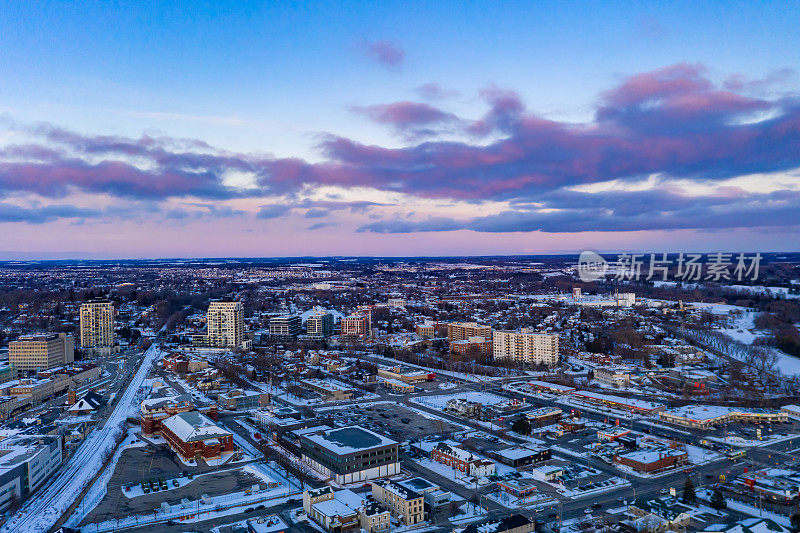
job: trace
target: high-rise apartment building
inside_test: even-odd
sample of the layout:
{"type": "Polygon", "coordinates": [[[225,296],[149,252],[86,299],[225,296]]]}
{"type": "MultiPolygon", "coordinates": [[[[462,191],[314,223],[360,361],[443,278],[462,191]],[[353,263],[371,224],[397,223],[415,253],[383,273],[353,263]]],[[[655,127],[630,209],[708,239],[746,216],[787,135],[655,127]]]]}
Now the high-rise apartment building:
{"type": "Polygon", "coordinates": [[[509,359],[531,364],[544,364],[548,366],[554,366],[558,363],[559,355],[559,340],[556,334],[536,333],[527,328],[523,328],[519,332],[503,331],[495,331],[493,335],[493,357],[498,360],[509,359]]]}
{"type": "Polygon", "coordinates": [[[238,348],[242,346],[244,341],[244,328],[243,307],[241,302],[235,301],[212,301],[209,306],[207,314],[207,327],[208,345],[212,347],[231,347],[238,348]]]}
{"type": "Polygon", "coordinates": [[[20,371],[43,370],[64,365],[74,362],[74,341],[73,336],[65,333],[20,336],[17,340],[9,343],[9,361],[13,367],[20,371]]]}
{"type": "Polygon", "coordinates": [[[83,348],[87,348],[96,353],[109,353],[113,351],[115,343],[114,324],[114,311],[113,302],[96,300],[83,303],[80,308],[80,343],[83,348]]]}
{"type": "Polygon", "coordinates": [[[480,325],[475,322],[455,322],[447,324],[447,334],[449,342],[467,340],[471,337],[482,337],[488,341],[492,339],[492,327],[485,325],[480,325]]]}
{"type": "Polygon", "coordinates": [[[333,333],[334,327],[334,319],[332,314],[326,311],[320,310],[312,313],[308,318],[306,322],[306,332],[309,337],[318,338],[330,337],[333,333]]]}
{"type": "Polygon", "coordinates": [[[301,317],[298,315],[283,315],[270,318],[269,325],[270,335],[284,337],[296,337],[301,333],[302,321],[301,317]]]}
{"type": "Polygon", "coordinates": [[[341,322],[341,334],[344,336],[351,336],[363,337],[369,335],[369,317],[360,313],[352,314],[343,318],[341,322]]]}

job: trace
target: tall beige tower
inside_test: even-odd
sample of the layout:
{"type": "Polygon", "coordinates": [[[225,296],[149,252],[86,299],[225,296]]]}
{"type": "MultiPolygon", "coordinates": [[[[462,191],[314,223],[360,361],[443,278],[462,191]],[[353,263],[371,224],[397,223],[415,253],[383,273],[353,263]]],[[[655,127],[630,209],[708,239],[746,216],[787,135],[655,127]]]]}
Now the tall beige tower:
{"type": "Polygon", "coordinates": [[[80,343],[83,348],[89,348],[95,351],[111,351],[115,345],[114,324],[114,308],[112,303],[108,301],[90,301],[82,304],[80,310],[80,343]]]}
{"type": "Polygon", "coordinates": [[[209,306],[207,314],[207,328],[209,345],[213,347],[238,347],[242,346],[244,339],[243,307],[241,302],[233,301],[212,301],[209,306]]]}

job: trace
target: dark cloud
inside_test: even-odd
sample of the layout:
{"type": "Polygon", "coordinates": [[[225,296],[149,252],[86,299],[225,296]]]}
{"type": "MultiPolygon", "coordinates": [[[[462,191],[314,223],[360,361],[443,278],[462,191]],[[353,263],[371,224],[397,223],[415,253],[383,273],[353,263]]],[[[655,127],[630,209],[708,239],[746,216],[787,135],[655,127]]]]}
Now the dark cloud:
{"type": "Polygon", "coordinates": [[[304,218],[322,218],[327,216],[330,214],[328,210],[324,209],[310,209],[305,213],[304,218]]]}
{"type": "Polygon", "coordinates": [[[20,222],[34,224],[40,224],[53,221],[59,219],[72,219],[99,218],[105,216],[105,213],[101,210],[83,208],[70,205],[57,205],[26,207],[5,203],[0,203],[0,222],[20,222]]]}
{"type": "Polygon", "coordinates": [[[754,194],[736,189],[723,189],[712,195],[692,196],[679,192],[653,190],[604,193],[579,193],[568,191],[546,196],[535,206],[517,205],[517,209],[463,220],[448,218],[431,218],[418,221],[397,218],[379,221],[362,226],[359,231],[382,233],[403,233],[466,230],[481,232],[527,232],[568,233],[594,231],[603,232],[621,232],[647,230],[670,230],[689,229],[712,230],[731,228],[800,227],[800,191],[782,190],[764,194],[754,194]]]}
{"type": "Polygon", "coordinates": [[[324,228],[329,227],[334,227],[338,226],[338,223],[328,222],[318,222],[307,227],[306,229],[309,230],[315,230],[324,228]]]}
{"type": "Polygon", "coordinates": [[[291,210],[291,206],[284,205],[280,204],[273,204],[261,206],[257,214],[257,218],[264,219],[268,219],[277,218],[286,215],[291,210]]]}

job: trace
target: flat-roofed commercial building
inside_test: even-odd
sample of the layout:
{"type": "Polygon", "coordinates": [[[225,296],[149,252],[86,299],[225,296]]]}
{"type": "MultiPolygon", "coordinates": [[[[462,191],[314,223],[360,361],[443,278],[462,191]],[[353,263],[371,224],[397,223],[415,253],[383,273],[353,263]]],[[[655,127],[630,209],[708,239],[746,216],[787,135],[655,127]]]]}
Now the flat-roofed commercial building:
{"type": "Polygon", "coordinates": [[[447,337],[450,342],[467,340],[471,337],[482,337],[487,341],[492,339],[492,328],[487,325],[481,325],[475,322],[455,322],[447,324],[447,337]]]}
{"type": "Polygon", "coordinates": [[[542,333],[535,333],[524,327],[520,332],[500,331],[494,331],[492,346],[494,359],[499,360],[509,359],[530,364],[543,364],[549,366],[555,366],[559,359],[559,340],[558,335],[542,333]]]}
{"type": "Polygon", "coordinates": [[[660,471],[684,465],[688,463],[688,454],[684,449],[664,448],[659,449],[642,449],[612,456],[615,463],[627,466],[637,471],[646,473],[660,471]]]}
{"type": "Polygon", "coordinates": [[[17,369],[23,371],[48,369],[74,362],[74,338],[70,335],[65,333],[20,336],[16,341],[9,342],[9,362],[17,369]]]}
{"type": "Polygon", "coordinates": [[[572,392],[573,398],[593,405],[612,408],[647,415],[654,415],[666,409],[665,404],[632,398],[628,398],[610,395],[600,394],[581,390],[572,392]]]}
{"type": "Polygon", "coordinates": [[[400,472],[397,442],[359,426],[351,426],[337,429],[325,429],[300,435],[301,458],[316,470],[332,478],[338,483],[350,483],[394,475],[400,472]]]}
{"type": "Polygon", "coordinates": [[[302,321],[300,315],[282,315],[282,316],[271,317],[269,324],[270,336],[287,337],[296,337],[301,333],[302,321]]]}
{"type": "Polygon", "coordinates": [[[212,301],[209,305],[207,313],[207,326],[208,344],[212,347],[225,348],[229,347],[238,348],[242,346],[244,341],[244,328],[243,307],[241,302],[235,301],[212,301]]]}
{"type": "Polygon", "coordinates": [[[80,347],[85,348],[98,355],[108,355],[114,352],[115,341],[114,326],[114,311],[113,302],[97,300],[82,303],[80,309],[80,347]]]}
{"type": "Polygon", "coordinates": [[[742,423],[775,423],[788,421],[788,413],[784,411],[774,411],[762,409],[750,409],[738,407],[731,407],[707,405],[688,405],[665,410],[659,413],[659,417],[667,422],[687,427],[705,429],[717,425],[737,422],[742,423]]]}
{"type": "Polygon", "coordinates": [[[377,480],[372,482],[372,495],[375,500],[386,505],[402,524],[407,525],[417,524],[424,521],[424,496],[416,491],[389,480],[377,480]]]}
{"type": "Polygon", "coordinates": [[[0,451],[0,512],[7,512],[14,501],[19,502],[27,497],[41,486],[46,480],[61,464],[63,459],[62,450],[62,440],[60,436],[50,435],[39,435],[35,436],[11,437],[3,441],[3,447],[0,451]]]}

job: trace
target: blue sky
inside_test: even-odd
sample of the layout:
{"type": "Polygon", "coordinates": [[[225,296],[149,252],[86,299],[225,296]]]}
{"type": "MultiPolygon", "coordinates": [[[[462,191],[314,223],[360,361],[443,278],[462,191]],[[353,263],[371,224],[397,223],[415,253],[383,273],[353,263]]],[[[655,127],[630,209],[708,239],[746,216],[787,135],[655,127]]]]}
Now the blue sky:
{"type": "MultiPolygon", "coordinates": [[[[455,141],[481,147],[515,134],[501,128],[478,140],[454,124],[480,120],[487,112],[486,88],[513,92],[525,107],[524,115],[569,124],[592,125],[607,96],[634,76],[680,64],[701,65],[703,81],[769,105],[747,107],[790,116],[785,100],[797,96],[800,41],[798,4],[783,2],[435,2],[273,2],[187,3],[107,2],[99,3],[5,2],[0,19],[0,107],[9,129],[0,139],[5,145],[53,142],[35,138],[38,123],[89,136],[188,138],[206,142],[219,152],[301,159],[311,164],[331,161],[330,149],[319,146],[328,135],[389,149],[413,148],[425,142],[455,141]],[[390,118],[376,120],[370,106],[422,101],[453,118],[446,128],[424,133],[404,131],[390,118]],[[402,55],[392,64],[375,59],[375,44],[383,44],[402,55]],[[437,83],[445,97],[425,100],[416,88],[437,83]],[[732,78],[747,81],[730,90],[732,78]]],[[[430,252],[454,235],[481,242],[473,251],[467,244],[451,253],[515,253],[532,250],[541,241],[543,251],[558,251],[548,236],[532,235],[530,223],[512,235],[488,234],[467,223],[447,226],[458,229],[407,234],[373,232],[365,228],[376,221],[397,220],[420,222],[433,218],[464,219],[479,199],[441,192],[418,195],[413,188],[327,178],[292,190],[272,188],[213,201],[238,213],[221,222],[196,213],[179,220],[166,214],[206,200],[191,192],[144,199],[87,189],[83,182],[70,184],[58,198],[8,187],[0,187],[7,210],[29,210],[46,205],[82,207],[102,205],[109,211],[131,213],[123,219],[102,215],[32,221],[17,215],[0,224],[19,229],[19,238],[0,243],[6,251],[38,252],[61,246],[61,252],[100,254],[109,248],[87,249],[80,237],[109,235],[109,227],[123,228],[129,248],[119,245],[107,253],[118,255],[170,255],[168,243],[206,230],[204,224],[220,227],[219,239],[251,243],[251,235],[271,235],[257,215],[263,205],[286,205],[286,218],[269,219],[271,226],[291,227],[310,244],[308,253],[344,253],[327,245],[332,236],[344,243],[365,243],[359,253],[381,253],[399,247],[409,254],[430,252]],[[307,214],[297,202],[332,198],[394,205],[361,212],[373,222],[331,211],[313,231],[295,220],[307,214]],[[148,223],[164,215],[159,242],[136,236],[144,215],[148,223]],[[54,243],[45,234],[69,234],[54,243]]],[[[792,191],[798,186],[794,166],[748,161],[745,170],[727,170],[725,188],[765,180],[767,191],[792,191]]],[[[612,249],[650,241],[676,247],[689,238],[670,226],[671,234],[635,238],[629,231],[603,234],[612,249]]],[[[661,175],[659,186],[682,187],[682,196],[698,194],[698,177],[655,168],[661,175]]],[[[730,246],[740,242],[763,243],[764,228],[728,229],[730,246]]],[[[271,244],[241,250],[243,255],[293,254],[295,248],[267,238],[271,244]]],[[[480,206],[480,213],[501,214],[517,196],[498,193],[480,206]]],[[[88,164],[121,159],[146,171],[152,163],[98,152],[79,155],[88,164]]],[[[181,251],[181,255],[236,254],[236,249],[218,249],[197,243],[181,251]]],[[[688,228],[693,246],[719,241],[704,228],[688,228]]],[[[570,232],[569,246],[580,246],[579,232],[570,232]]],[[[455,190],[465,183],[444,183],[455,190]]]]}

